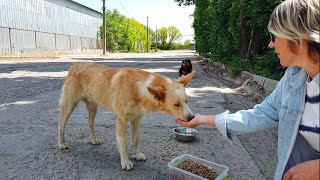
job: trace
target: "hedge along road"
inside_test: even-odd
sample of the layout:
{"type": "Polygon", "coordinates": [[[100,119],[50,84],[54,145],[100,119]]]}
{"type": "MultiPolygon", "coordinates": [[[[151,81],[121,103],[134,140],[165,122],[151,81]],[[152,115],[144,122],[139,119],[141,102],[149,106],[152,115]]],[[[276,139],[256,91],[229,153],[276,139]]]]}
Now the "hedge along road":
{"type": "Polygon", "coordinates": [[[134,161],[129,145],[129,158],[134,162],[134,169],[130,171],[122,170],[116,140],[115,116],[110,111],[99,108],[95,123],[96,134],[104,144],[98,146],[90,144],[86,110],[83,102],[78,105],[71,116],[66,127],[66,140],[69,146],[69,150],[59,150],[57,143],[57,132],[59,113],[59,100],[62,86],[69,67],[72,62],[88,62],[101,64],[113,67],[132,67],[160,73],[171,78],[178,78],[178,72],[182,60],[188,58],[192,59],[193,69],[197,70],[197,75],[186,88],[189,99],[188,103],[191,110],[195,113],[219,113],[229,109],[233,111],[244,108],[251,108],[256,103],[246,94],[230,87],[233,85],[209,72],[202,71],[204,66],[199,63],[198,58],[193,51],[166,51],[152,54],[145,53],[133,54],[110,54],[106,56],[92,55],[82,55],[64,56],[54,59],[0,59],[0,179],[156,179],[169,179],[168,164],[173,158],[184,154],[188,154],[230,167],[228,174],[230,179],[271,179],[274,173],[276,157],[274,135],[267,131],[236,137],[234,145],[225,140],[217,129],[206,126],[196,127],[199,133],[195,141],[188,143],[179,142],[175,139],[172,129],[177,126],[174,122],[175,116],[159,113],[145,116],[141,126],[140,141],[140,150],[147,156],[147,161],[143,162],[134,161]]]}

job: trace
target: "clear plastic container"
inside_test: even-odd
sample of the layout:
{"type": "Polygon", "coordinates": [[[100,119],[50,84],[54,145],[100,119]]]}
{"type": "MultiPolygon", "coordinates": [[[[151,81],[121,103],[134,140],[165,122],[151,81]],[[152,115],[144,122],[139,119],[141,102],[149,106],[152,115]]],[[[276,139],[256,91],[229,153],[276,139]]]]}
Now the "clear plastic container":
{"type": "Polygon", "coordinates": [[[180,169],[176,167],[177,165],[185,160],[191,160],[198,163],[203,165],[211,169],[212,169],[218,173],[218,178],[217,176],[216,180],[226,180],[228,179],[227,172],[229,169],[228,167],[215,163],[196,157],[192,156],[193,155],[184,154],[184,155],[174,158],[169,164],[168,162],[169,170],[169,175],[171,180],[204,180],[206,179],[202,177],[191,173],[184,170],[180,169]]]}

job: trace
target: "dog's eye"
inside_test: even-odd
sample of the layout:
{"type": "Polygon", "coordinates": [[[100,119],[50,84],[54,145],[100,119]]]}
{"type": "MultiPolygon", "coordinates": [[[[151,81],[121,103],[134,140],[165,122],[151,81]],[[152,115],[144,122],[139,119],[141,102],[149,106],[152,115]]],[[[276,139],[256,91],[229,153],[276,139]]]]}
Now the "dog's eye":
{"type": "Polygon", "coordinates": [[[178,103],[173,105],[177,107],[181,105],[178,103]]]}

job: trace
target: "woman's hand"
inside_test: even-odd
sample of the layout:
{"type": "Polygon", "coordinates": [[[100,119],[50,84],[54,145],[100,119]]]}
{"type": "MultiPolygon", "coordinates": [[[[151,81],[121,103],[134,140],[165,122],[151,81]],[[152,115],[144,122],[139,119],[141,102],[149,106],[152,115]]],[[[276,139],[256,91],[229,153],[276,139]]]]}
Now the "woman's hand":
{"type": "Polygon", "coordinates": [[[215,115],[205,115],[195,114],[194,118],[191,121],[187,122],[180,120],[176,120],[176,123],[182,126],[189,127],[189,128],[193,128],[199,125],[205,124],[215,126],[215,124],[214,119],[215,115]]]}
{"type": "Polygon", "coordinates": [[[291,168],[284,174],[283,179],[284,180],[302,180],[300,179],[307,180],[319,180],[320,178],[320,160],[318,159],[316,160],[312,160],[301,163],[291,168]]]}

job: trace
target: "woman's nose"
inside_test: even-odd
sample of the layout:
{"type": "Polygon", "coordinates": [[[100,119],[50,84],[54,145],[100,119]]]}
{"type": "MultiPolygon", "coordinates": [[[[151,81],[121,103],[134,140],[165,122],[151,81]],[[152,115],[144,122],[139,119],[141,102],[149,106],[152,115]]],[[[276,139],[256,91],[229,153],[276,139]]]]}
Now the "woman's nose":
{"type": "Polygon", "coordinates": [[[274,44],[275,44],[271,39],[268,46],[270,48],[274,48],[274,44]]]}

